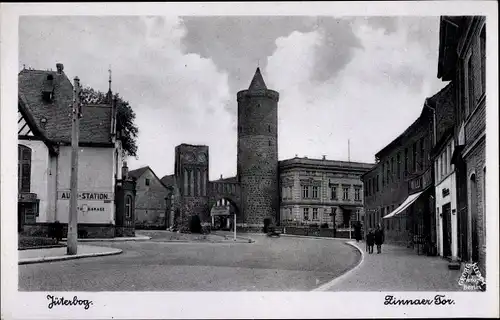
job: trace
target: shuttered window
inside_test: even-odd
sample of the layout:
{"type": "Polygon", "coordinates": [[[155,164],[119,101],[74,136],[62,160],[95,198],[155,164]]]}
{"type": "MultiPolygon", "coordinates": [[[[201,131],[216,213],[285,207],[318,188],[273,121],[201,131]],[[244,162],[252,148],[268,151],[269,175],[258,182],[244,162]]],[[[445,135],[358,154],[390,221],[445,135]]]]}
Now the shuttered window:
{"type": "Polygon", "coordinates": [[[23,192],[30,193],[31,167],[31,156],[32,152],[30,148],[23,145],[18,145],[18,191],[23,192]]]}

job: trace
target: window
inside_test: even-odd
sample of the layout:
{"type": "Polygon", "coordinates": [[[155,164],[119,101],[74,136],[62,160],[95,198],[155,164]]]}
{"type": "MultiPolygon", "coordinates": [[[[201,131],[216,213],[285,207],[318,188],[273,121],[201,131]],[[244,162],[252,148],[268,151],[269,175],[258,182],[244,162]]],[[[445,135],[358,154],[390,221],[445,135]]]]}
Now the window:
{"type": "Polygon", "coordinates": [[[302,186],[302,198],[306,199],[309,198],[309,186],[302,186]]]}
{"type": "Polygon", "coordinates": [[[309,208],[303,208],[303,220],[308,221],[309,219],[309,208]]]}
{"type": "Polygon", "coordinates": [[[481,70],[481,77],[482,93],[485,93],[486,85],[486,49],[485,45],[486,41],[486,27],[485,25],[482,29],[480,36],[480,40],[481,70]]]}
{"type": "Polygon", "coordinates": [[[315,220],[319,220],[318,217],[318,208],[313,208],[312,211],[312,215],[313,215],[312,219],[315,220]]]}
{"type": "Polygon", "coordinates": [[[146,178],[145,181],[145,185],[148,186],[150,185],[150,179],[146,178]]]}
{"type": "Polygon", "coordinates": [[[425,148],[425,142],[424,138],[421,138],[420,141],[420,160],[419,167],[421,171],[423,168],[425,157],[424,158],[425,148]]]}
{"type": "Polygon", "coordinates": [[[397,171],[396,176],[398,180],[400,179],[401,175],[401,163],[400,154],[398,151],[397,156],[397,171]]]}
{"type": "Polygon", "coordinates": [[[132,217],[132,197],[129,195],[127,195],[126,200],[125,206],[125,210],[126,218],[129,219],[132,217]]]}
{"type": "Polygon", "coordinates": [[[331,200],[337,200],[337,190],[336,186],[332,186],[330,187],[331,193],[331,200]]]}
{"type": "Polygon", "coordinates": [[[475,101],[474,96],[474,76],[473,63],[472,58],[473,60],[473,54],[471,49],[471,54],[468,59],[467,64],[467,96],[468,100],[466,106],[465,115],[466,119],[472,110],[473,110],[475,101]]]}
{"type": "Polygon", "coordinates": [[[417,159],[417,143],[415,142],[412,147],[412,172],[415,172],[417,167],[416,165],[417,159]]]}
{"type": "Polygon", "coordinates": [[[442,153],[440,157],[440,180],[444,175],[444,154],[442,153]]]}
{"type": "Polygon", "coordinates": [[[376,180],[376,190],[378,193],[379,189],[379,176],[377,173],[376,180]]]}
{"type": "Polygon", "coordinates": [[[385,174],[384,176],[385,170],[385,164],[382,164],[382,186],[385,186],[385,174]]]}
{"type": "Polygon", "coordinates": [[[268,125],[268,132],[271,132],[271,127],[272,126],[268,125]]]}
{"type": "Polygon", "coordinates": [[[391,179],[392,183],[394,180],[394,157],[392,157],[391,160],[391,174],[392,172],[391,179]]]}
{"type": "Polygon", "coordinates": [[[446,148],[444,152],[444,175],[447,175],[448,171],[448,166],[449,168],[448,161],[448,148],[446,148]]]}
{"type": "Polygon", "coordinates": [[[317,186],[313,186],[312,189],[312,198],[317,199],[319,198],[319,187],[317,186]]]}
{"type": "Polygon", "coordinates": [[[408,159],[409,161],[408,154],[408,148],[405,148],[405,153],[404,158],[405,156],[404,163],[404,176],[406,176],[408,172],[408,159]]]}
{"type": "Polygon", "coordinates": [[[272,145],[270,140],[269,139],[268,145],[271,146],[272,145]]]}
{"type": "Polygon", "coordinates": [[[349,198],[349,189],[348,187],[344,187],[343,190],[343,200],[348,200],[349,198]]]}
{"type": "Polygon", "coordinates": [[[390,170],[389,161],[387,161],[386,166],[386,181],[388,185],[390,182],[390,170]]]}
{"type": "Polygon", "coordinates": [[[356,201],[360,201],[361,200],[360,197],[360,190],[361,189],[357,188],[355,190],[355,199],[356,201]]]}
{"type": "Polygon", "coordinates": [[[18,145],[18,191],[23,192],[30,193],[31,175],[31,158],[32,152],[30,148],[22,145],[18,145]]]}

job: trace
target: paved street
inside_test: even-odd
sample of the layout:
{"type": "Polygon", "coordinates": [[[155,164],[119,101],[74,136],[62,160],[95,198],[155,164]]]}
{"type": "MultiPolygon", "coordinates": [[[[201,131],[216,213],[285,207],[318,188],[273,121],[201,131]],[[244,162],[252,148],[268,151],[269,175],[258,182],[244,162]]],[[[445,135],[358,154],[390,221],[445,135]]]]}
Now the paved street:
{"type": "Polygon", "coordinates": [[[295,238],[291,237],[271,238],[263,236],[252,236],[256,243],[183,243],[161,242],[159,238],[152,241],[128,242],[99,242],[100,246],[118,248],[124,250],[121,255],[19,266],[19,290],[67,291],[232,291],[300,291],[311,290],[328,282],[352,268],[359,262],[360,256],[358,251],[341,240],[295,238]]]}
{"type": "MultiPolygon", "coordinates": [[[[381,254],[376,254],[376,248],[374,254],[368,254],[364,252],[363,260],[359,267],[355,269],[344,277],[337,279],[328,290],[331,291],[464,291],[457,285],[461,274],[459,270],[449,270],[447,261],[439,257],[431,257],[423,255],[417,255],[412,249],[391,245],[383,245],[381,254]]],[[[365,250],[365,242],[355,243],[360,249],[365,250]]]]}

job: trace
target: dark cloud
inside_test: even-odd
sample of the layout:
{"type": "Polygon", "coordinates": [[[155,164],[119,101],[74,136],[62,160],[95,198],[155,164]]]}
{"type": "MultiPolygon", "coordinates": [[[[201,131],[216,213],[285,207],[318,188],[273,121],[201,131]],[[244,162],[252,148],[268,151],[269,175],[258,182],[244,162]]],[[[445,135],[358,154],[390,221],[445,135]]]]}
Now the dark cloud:
{"type": "Polygon", "coordinates": [[[359,47],[359,42],[351,28],[351,21],[343,19],[336,19],[332,17],[288,17],[272,16],[246,17],[227,16],[223,17],[182,17],[187,33],[183,40],[184,49],[186,53],[196,53],[204,57],[212,59],[219,69],[228,71],[231,91],[234,92],[246,88],[249,84],[255,68],[258,63],[263,70],[267,66],[267,57],[271,56],[276,49],[276,39],[289,36],[294,31],[305,33],[317,30],[323,34],[323,42],[319,43],[315,51],[315,66],[311,80],[324,81],[332,77],[350,61],[353,47],[359,47]]]}
{"type": "Polygon", "coordinates": [[[311,80],[316,81],[323,82],[333,77],[351,61],[354,49],[361,47],[360,41],[353,32],[352,25],[354,20],[346,19],[337,19],[329,17],[320,17],[318,20],[318,26],[319,30],[322,34],[322,42],[316,46],[315,55],[315,62],[311,80]]]}

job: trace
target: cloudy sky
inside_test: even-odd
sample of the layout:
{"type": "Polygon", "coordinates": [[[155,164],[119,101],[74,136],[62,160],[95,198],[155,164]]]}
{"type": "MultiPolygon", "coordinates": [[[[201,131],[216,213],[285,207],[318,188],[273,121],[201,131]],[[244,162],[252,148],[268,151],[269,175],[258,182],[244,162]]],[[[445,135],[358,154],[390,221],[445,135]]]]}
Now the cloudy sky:
{"type": "Polygon", "coordinates": [[[131,103],[137,115],[136,123],[140,129],[138,159],[128,159],[131,170],[147,164],[160,176],[173,173],[175,145],[184,143],[209,145],[210,151],[210,179],[236,174],[236,92],[248,87],[257,66],[261,68],[267,87],[280,92],[279,113],[279,158],[303,157],[347,160],[349,138],[351,161],[373,162],[375,154],[414,121],[421,111],[424,99],[441,89],[446,84],[437,79],[438,17],[341,17],[205,17],[136,17],[132,16],[114,17],[35,17],[20,17],[19,38],[19,68],[54,69],[56,62],[62,62],[69,79],[78,76],[83,84],[103,91],[107,91],[108,69],[111,64],[113,72],[113,89],[131,103]]]}

